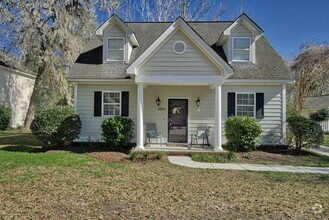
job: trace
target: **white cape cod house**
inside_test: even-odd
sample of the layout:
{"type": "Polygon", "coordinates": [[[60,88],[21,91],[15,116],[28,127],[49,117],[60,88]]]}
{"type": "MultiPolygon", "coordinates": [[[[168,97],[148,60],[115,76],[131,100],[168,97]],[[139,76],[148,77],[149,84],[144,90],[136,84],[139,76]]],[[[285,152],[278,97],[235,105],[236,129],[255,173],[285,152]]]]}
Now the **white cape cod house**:
{"type": "Polygon", "coordinates": [[[263,30],[246,15],[244,13],[234,21],[188,22],[179,17],[174,22],[124,22],[115,14],[97,29],[95,35],[85,47],[68,74],[68,80],[75,84],[75,109],[80,115],[82,123],[82,133],[79,141],[101,140],[101,124],[104,119],[118,115],[132,118],[136,126],[135,133],[136,149],[143,149],[146,141],[145,126],[149,123],[156,125],[156,132],[161,134],[164,143],[190,143],[193,134],[201,124],[210,128],[210,143],[216,151],[221,149],[226,140],[223,130],[226,119],[232,115],[247,115],[255,118],[263,130],[263,143],[283,143],[285,138],[286,102],[286,84],[293,81],[293,76],[280,56],[272,47],[263,34],[263,30]]]}

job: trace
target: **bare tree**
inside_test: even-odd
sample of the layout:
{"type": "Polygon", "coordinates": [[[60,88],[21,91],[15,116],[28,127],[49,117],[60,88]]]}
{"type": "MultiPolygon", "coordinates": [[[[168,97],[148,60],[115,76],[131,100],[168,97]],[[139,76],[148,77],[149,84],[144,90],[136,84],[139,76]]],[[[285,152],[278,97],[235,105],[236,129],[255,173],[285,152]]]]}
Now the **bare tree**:
{"type": "Polygon", "coordinates": [[[2,35],[7,35],[9,40],[6,52],[8,53],[16,49],[21,61],[37,74],[25,121],[25,127],[29,129],[34,113],[36,103],[43,90],[49,89],[56,84],[62,86],[66,84],[63,68],[64,64],[68,65],[73,63],[78,53],[81,49],[85,41],[91,34],[94,28],[94,13],[93,9],[95,2],[88,0],[83,1],[75,0],[36,0],[32,1],[26,0],[4,0],[0,2],[0,13],[1,11],[0,22],[7,28],[1,30],[2,35]]]}
{"type": "Polygon", "coordinates": [[[329,92],[329,45],[321,44],[316,44],[310,43],[302,46],[297,56],[292,63],[291,68],[295,75],[295,82],[288,91],[290,91],[290,96],[295,104],[295,107],[298,112],[301,112],[304,106],[306,98],[310,96],[321,95],[329,92]]]}
{"type": "Polygon", "coordinates": [[[221,20],[223,15],[226,10],[222,3],[219,3],[215,0],[145,0],[135,1],[133,5],[132,5],[130,0],[120,0],[120,6],[116,12],[126,21],[138,20],[147,21],[156,21],[160,22],[167,21],[171,21],[175,19],[180,16],[189,21],[200,20],[221,20]],[[130,6],[129,10],[126,9],[130,6]]]}

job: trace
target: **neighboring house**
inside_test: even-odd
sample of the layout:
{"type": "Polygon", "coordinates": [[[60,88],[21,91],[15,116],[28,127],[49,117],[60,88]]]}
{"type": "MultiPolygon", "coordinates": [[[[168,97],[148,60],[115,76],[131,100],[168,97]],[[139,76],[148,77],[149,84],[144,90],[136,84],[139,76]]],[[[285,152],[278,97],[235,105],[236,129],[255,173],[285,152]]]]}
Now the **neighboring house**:
{"type": "Polygon", "coordinates": [[[137,149],[144,149],[145,123],[155,123],[157,127],[157,132],[161,132],[165,143],[185,143],[190,142],[190,134],[196,132],[198,125],[211,126],[211,134],[210,141],[215,150],[220,150],[226,140],[223,127],[228,116],[235,115],[248,115],[255,118],[263,129],[263,143],[283,143],[285,138],[286,102],[286,84],[292,82],[294,78],[283,60],[266,39],[261,28],[246,15],[242,15],[234,21],[186,22],[181,16],[173,22],[124,22],[115,14],[97,29],[95,35],[85,47],[68,74],[68,80],[75,83],[75,109],[80,115],[82,123],[82,130],[80,141],[101,139],[101,123],[106,118],[120,115],[132,118],[136,126],[136,139],[137,149]]]}
{"type": "MultiPolygon", "coordinates": [[[[308,117],[310,113],[325,108],[329,108],[329,94],[325,95],[318,96],[312,97],[310,97],[306,99],[302,113],[304,116],[308,117]]],[[[327,132],[329,131],[329,120],[327,121],[321,122],[320,124],[323,130],[327,132]]]]}
{"type": "Polygon", "coordinates": [[[11,108],[12,112],[12,121],[11,126],[14,128],[24,125],[24,121],[27,110],[29,103],[30,98],[33,88],[35,79],[35,75],[29,71],[20,69],[4,62],[0,60],[0,104],[5,105],[10,108],[11,108]]]}

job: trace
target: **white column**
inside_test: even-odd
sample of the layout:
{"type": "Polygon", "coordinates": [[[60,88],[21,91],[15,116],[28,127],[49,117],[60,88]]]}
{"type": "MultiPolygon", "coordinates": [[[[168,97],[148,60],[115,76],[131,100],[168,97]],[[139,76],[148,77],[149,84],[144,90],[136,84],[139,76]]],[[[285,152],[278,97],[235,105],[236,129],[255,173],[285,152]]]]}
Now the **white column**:
{"type": "Polygon", "coordinates": [[[282,135],[282,144],[286,144],[286,84],[284,84],[283,86],[282,84],[281,100],[281,104],[282,104],[281,108],[282,112],[282,122],[281,120],[282,127],[282,131],[281,129],[282,135]]]}
{"type": "Polygon", "coordinates": [[[215,151],[222,150],[223,150],[222,147],[221,128],[221,107],[221,85],[215,85],[215,140],[214,149],[215,151]]]}
{"type": "Polygon", "coordinates": [[[137,144],[136,149],[139,150],[144,150],[144,128],[143,123],[144,125],[143,118],[143,101],[144,97],[143,90],[143,84],[138,84],[137,97],[137,135],[136,140],[137,138],[137,144]]]}

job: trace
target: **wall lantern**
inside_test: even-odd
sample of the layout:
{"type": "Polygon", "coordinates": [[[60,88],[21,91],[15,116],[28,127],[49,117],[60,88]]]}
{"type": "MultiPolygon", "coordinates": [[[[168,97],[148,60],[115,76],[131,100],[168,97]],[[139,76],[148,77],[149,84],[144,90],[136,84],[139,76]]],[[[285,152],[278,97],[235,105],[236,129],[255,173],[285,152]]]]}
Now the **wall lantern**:
{"type": "Polygon", "coordinates": [[[161,104],[161,99],[158,97],[156,100],[156,105],[159,107],[161,104]]]}
{"type": "Polygon", "coordinates": [[[197,108],[199,108],[201,101],[199,97],[195,100],[195,101],[197,108]]]}

